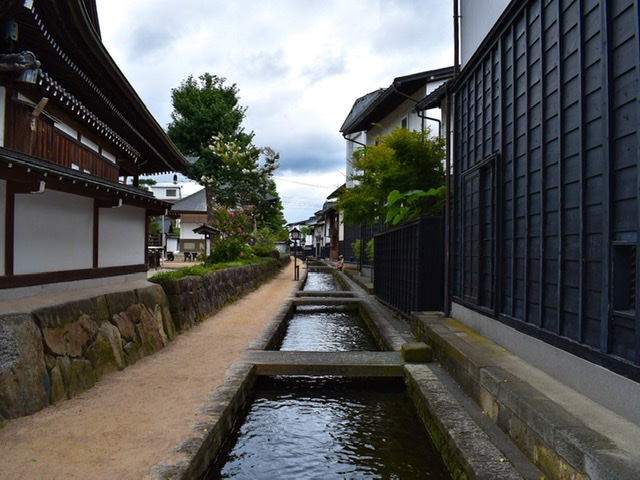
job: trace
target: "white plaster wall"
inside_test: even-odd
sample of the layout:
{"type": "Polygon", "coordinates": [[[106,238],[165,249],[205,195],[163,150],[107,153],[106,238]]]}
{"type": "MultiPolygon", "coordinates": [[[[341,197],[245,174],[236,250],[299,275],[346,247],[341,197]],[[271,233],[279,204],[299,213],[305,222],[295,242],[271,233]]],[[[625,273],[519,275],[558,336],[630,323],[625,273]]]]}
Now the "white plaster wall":
{"type": "Polygon", "coordinates": [[[179,240],[176,238],[167,238],[166,246],[167,252],[175,252],[179,250],[179,240]]]}
{"type": "Polygon", "coordinates": [[[313,229],[310,229],[308,234],[304,236],[303,241],[304,239],[304,245],[306,246],[310,246],[314,244],[313,231],[313,229]]]}
{"type": "MultiPolygon", "coordinates": [[[[422,130],[423,126],[431,128],[431,135],[438,135],[438,122],[422,118],[414,110],[416,103],[440,86],[443,82],[433,82],[427,84],[423,91],[422,89],[413,96],[413,100],[407,99],[403,103],[380,122],[381,127],[374,127],[368,132],[367,139],[367,145],[374,145],[376,140],[380,136],[388,135],[391,131],[402,126],[402,120],[407,118],[407,129],[414,131],[418,131],[422,130]]],[[[437,108],[422,112],[422,116],[433,118],[441,120],[441,110],[437,108]]]]}
{"type": "Polygon", "coordinates": [[[192,231],[201,226],[201,223],[191,222],[181,222],[180,237],[183,240],[190,240],[194,239],[201,240],[204,238],[201,234],[197,234],[192,231]]]}
{"type": "Polygon", "coordinates": [[[17,194],[15,202],[16,207],[14,241],[14,274],[26,274],[91,268],[93,261],[93,199],[54,191],[47,190],[41,194],[17,194]]]}
{"type": "Polygon", "coordinates": [[[353,186],[353,182],[351,178],[354,173],[354,170],[352,164],[353,155],[355,151],[362,148],[362,144],[366,144],[366,134],[363,132],[358,132],[358,133],[347,135],[350,140],[346,140],[346,169],[347,187],[350,188],[353,186]]]}
{"type": "MultiPolygon", "coordinates": [[[[431,129],[431,135],[436,136],[439,134],[443,136],[445,135],[445,130],[443,126],[445,122],[442,108],[433,108],[422,112],[422,117],[430,117],[424,120],[425,125],[431,129]],[[440,121],[440,123],[436,121],[430,119],[436,119],[440,121]]],[[[426,88],[425,96],[430,94],[444,83],[445,81],[433,82],[428,84],[426,88]]],[[[423,120],[421,117],[419,121],[423,120]]]]}
{"type": "Polygon", "coordinates": [[[403,118],[408,118],[407,128],[410,130],[420,130],[421,126],[421,120],[416,113],[412,111],[417,101],[424,97],[424,91],[415,96],[416,101],[406,100],[386,117],[379,122],[380,126],[372,127],[367,133],[367,145],[371,146],[376,144],[378,137],[386,135],[395,129],[401,127],[403,118]]]}
{"type": "Polygon", "coordinates": [[[460,47],[461,67],[464,67],[506,8],[511,0],[460,0],[460,47]]]}
{"type": "Polygon", "coordinates": [[[4,180],[0,180],[0,275],[5,275],[5,249],[6,247],[5,240],[6,198],[6,183],[4,180]]]}
{"type": "Polygon", "coordinates": [[[106,267],[130,265],[137,265],[146,263],[145,244],[145,209],[128,206],[123,206],[119,208],[103,208],[99,210],[99,240],[98,263],[99,267],[106,267]]]}

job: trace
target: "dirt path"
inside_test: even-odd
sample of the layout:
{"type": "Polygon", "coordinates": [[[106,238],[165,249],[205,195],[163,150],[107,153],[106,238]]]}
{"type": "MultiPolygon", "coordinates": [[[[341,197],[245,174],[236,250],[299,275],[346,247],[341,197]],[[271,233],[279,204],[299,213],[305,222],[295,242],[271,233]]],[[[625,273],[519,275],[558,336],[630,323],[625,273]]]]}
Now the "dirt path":
{"type": "Polygon", "coordinates": [[[68,401],[47,408],[31,416],[11,421],[0,433],[0,479],[145,479],[154,465],[161,462],[170,463],[179,457],[171,450],[183,440],[192,436],[193,426],[199,419],[199,408],[207,397],[224,379],[227,368],[240,360],[246,347],[276,315],[296,285],[292,279],[292,263],[274,279],[186,333],[179,336],[165,349],[119,372],[105,376],[94,388],[68,401]]]}

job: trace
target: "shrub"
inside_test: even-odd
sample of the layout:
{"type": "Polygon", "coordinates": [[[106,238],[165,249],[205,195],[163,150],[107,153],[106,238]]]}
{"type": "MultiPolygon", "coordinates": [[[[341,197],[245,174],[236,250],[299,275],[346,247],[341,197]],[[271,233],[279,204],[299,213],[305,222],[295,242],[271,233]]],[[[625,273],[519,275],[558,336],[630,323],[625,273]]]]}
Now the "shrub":
{"type": "Polygon", "coordinates": [[[184,277],[189,276],[202,276],[209,273],[213,270],[200,264],[181,268],[177,270],[166,271],[158,273],[150,278],[149,280],[153,282],[159,282],[167,280],[177,280],[184,277]]]}
{"type": "Polygon", "coordinates": [[[157,283],[169,280],[178,280],[187,276],[203,276],[211,273],[217,270],[234,267],[265,262],[271,260],[268,258],[260,258],[252,257],[228,262],[224,262],[206,266],[201,264],[181,268],[177,270],[171,270],[158,273],[149,278],[149,281],[157,283]]]}
{"type": "Polygon", "coordinates": [[[252,253],[258,257],[266,257],[270,256],[272,249],[265,245],[261,245],[259,244],[252,247],[252,253]]]}
{"type": "Polygon", "coordinates": [[[373,263],[374,265],[374,239],[370,239],[367,243],[365,248],[367,256],[372,265],[373,263]]]}
{"type": "Polygon", "coordinates": [[[355,256],[358,262],[360,262],[361,257],[361,253],[362,243],[361,239],[356,239],[351,245],[355,256]]]}
{"type": "Polygon", "coordinates": [[[214,244],[210,255],[207,259],[206,264],[209,265],[220,263],[231,262],[241,259],[245,259],[253,257],[251,249],[236,238],[229,237],[221,239],[218,239],[214,244]]]}

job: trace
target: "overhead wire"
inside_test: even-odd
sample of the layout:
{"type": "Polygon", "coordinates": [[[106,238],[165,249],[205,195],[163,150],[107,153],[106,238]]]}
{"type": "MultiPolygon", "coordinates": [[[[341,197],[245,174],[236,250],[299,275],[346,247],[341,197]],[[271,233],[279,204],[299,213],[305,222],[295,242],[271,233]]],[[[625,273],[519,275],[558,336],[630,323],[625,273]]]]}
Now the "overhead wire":
{"type": "Polygon", "coordinates": [[[274,176],[274,180],[282,181],[290,183],[299,184],[299,185],[308,186],[325,189],[334,189],[337,187],[332,187],[324,185],[320,185],[303,182],[287,179],[280,177],[274,176]]]}

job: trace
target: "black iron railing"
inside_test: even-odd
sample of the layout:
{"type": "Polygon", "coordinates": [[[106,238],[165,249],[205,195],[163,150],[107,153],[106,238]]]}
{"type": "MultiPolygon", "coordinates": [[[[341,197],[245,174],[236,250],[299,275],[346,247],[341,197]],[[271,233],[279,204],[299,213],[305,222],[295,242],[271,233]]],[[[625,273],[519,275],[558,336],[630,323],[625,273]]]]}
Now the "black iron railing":
{"type": "Polygon", "coordinates": [[[414,311],[442,311],[444,302],[444,259],[443,222],[440,217],[422,217],[412,222],[376,235],[374,244],[375,270],[374,293],[382,301],[407,316],[414,311]]]}

